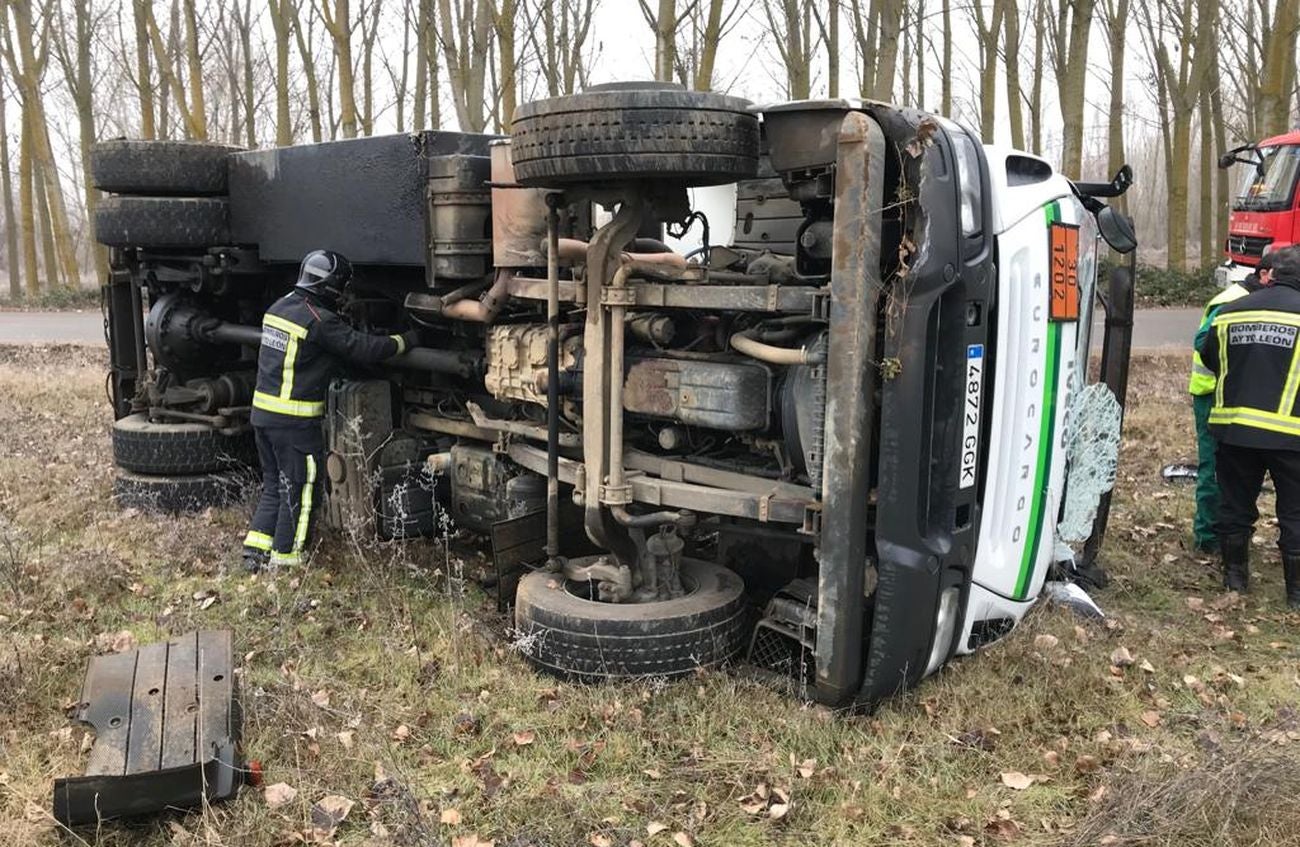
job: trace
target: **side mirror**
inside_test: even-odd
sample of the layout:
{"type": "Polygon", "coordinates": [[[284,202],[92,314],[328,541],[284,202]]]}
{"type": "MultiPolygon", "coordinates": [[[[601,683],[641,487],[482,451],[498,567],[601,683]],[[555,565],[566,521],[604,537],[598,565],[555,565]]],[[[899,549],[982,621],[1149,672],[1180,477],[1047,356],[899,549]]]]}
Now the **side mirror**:
{"type": "Polygon", "coordinates": [[[1218,169],[1228,169],[1235,163],[1236,159],[1234,155],[1230,153],[1219,156],[1218,163],[1218,169]]]}
{"type": "Polygon", "coordinates": [[[1105,206],[1097,212],[1096,217],[1100,233],[1103,238],[1112,249],[1121,254],[1127,254],[1135,250],[1138,245],[1132,219],[1111,207],[1105,206]]]}

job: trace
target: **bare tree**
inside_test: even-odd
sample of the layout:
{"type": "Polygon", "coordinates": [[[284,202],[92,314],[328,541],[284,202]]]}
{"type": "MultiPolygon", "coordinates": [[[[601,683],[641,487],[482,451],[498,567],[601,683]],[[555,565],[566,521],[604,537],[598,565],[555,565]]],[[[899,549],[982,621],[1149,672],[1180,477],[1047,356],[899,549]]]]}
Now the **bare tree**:
{"type": "Polygon", "coordinates": [[[438,80],[437,37],[434,18],[434,0],[417,0],[416,31],[416,73],[412,122],[415,129],[422,129],[426,124],[426,106],[429,110],[428,126],[438,129],[440,114],[438,96],[438,80]]]}
{"type": "Polygon", "coordinates": [[[676,59],[678,77],[683,84],[695,90],[709,90],[713,88],[718,50],[722,39],[731,32],[740,19],[742,8],[739,0],[709,0],[705,3],[694,0],[683,13],[674,50],[676,59]]]}
{"type": "Polygon", "coordinates": [[[206,140],[208,136],[206,121],[206,109],[203,79],[203,62],[199,42],[199,31],[195,0],[184,0],[185,40],[185,48],[189,89],[189,118],[195,139],[206,140]]]}
{"type": "Polygon", "coordinates": [[[150,40],[148,22],[151,16],[152,0],[132,0],[135,40],[136,62],[137,67],[136,80],[141,110],[141,136],[145,139],[154,139],[157,135],[154,106],[154,94],[151,70],[150,51],[150,40]]]}
{"type": "Polygon", "coordinates": [[[323,0],[318,7],[324,24],[333,41],[338,79],[338,90],[341,128],[344,138],[356,137],[358,127],[354,72],[352,58],[352,23],[349,0],[323,0]]]}
{"type": "Polygon", "coordinates": [[[359,16],[362,39],[362,85],[363,93],[361,115],[362,134],[373,136],[375,113],[373,74],[373,53],[378,33],[379,17],[382,6],[382,0],[369,0],[369,7],[363,4],[359,16]]]}
{"type": "Polygon", "coordinates": [[[1006,9],[1003,0],[994,0],[991,19],[987,18],[981,1],[972,4],[973,20],[979,45],[979,91],[981,136],[985,142],[993,142],[996,113],[996,92],[999,42],[1006,9]]]}
{"type": "MultiPolygon", "coordinates": [[[[1107,161],[1108,174],[1115,174],[1126,161],[1124,137],[1124,113],[1125,29],[1130,16],[1131,6],[1130,0],[1102,0],[1101,11],[1101,23],[1107,38],[1110,62],[1109,86],[1108,150],[1107,161]]],[[[1126,198],[1121,197],[1116,200],[1118,208],[1124,210],[1128,207],[1126,198]]]]}
{"type": "Polygon", "coordinates": [[[898,45],[904,5],[904,0],[873,0],[864,8],[864,0],[851,0],[851,12],[856,51],[860,65],[859,89],[862,96],[888,101],[892,99],[898,58],[898,45]]]}
{"type": "Polygon", "coordinates": [[[1062,119],[1063,146],[1061,168],[1069,176],[1078,176],[1082,166],[1085,94],[1087,75],[1087,54],[1096,0],[1059,0],[1057,21],[1052,36],[1053,54],[1062,119]]]}
{"type": "Polygon", "coordinates": [[[678,17],[676,0],[657,0],[656,9],[652,10],[648,0],[638,0],[643,16],[653,32],[655,41],[655,55],[654,78],[659,81],[672,81],[677,67],[676,52],[676,34],[681,21],[678,17]]]}
{"type": "MultiPolygon", "coordinates": [[[[595,5],[594,0],[536,0],[533,15],[538,24],[528,29],[528,39],[549,97],[573,93],[583,83],[590,58],[587,50],[595,5]]],[[[712,69],[710,65],[708,73],[711,83],[712,69]]],[[[712,0],[711,5],[720,1],[712,0]]]]}
{"type": "Polygon", "coordinates": [[[1020,79],[1021,24],[1020,11],[1015,0],[1002,0],[1005,4],[1004,13],[1004,46],[1006,85],[1008,108],[1008,118],[1011,136],[1011,145],[1017,149],[1025,149],[1025,136],[1023,106],[1024,97],[1020,79]]]}
{"type": "Polygon", "coordinates": [[[785,73],[786,96],[792,99],[808,99],[811,94],[811,73],[815,42],[812,30],[813,25],[812,0],[762,0],[763,10],[769,27],[768,31],[780,57],[785,73]]]}
{"type": "MultiPolygon", "coordinates": [[[[52,11],[48,1],[44,7],[35,10],[40,14],[39,27],[34,25],[32,14],[34,10],[30,0],[5,0],[5,7],[12,20],[12,31],[5,29],[3,50],[11,75],[19,89],[30,145],[26,151],[42,181],[41,199],[48,204],[52,238],[56,246],[58,263],[65,281],[71,286],[80,283],[75,247],[71,238],[68,215],[59,181],[55,158],[50,140],[42,93],[41,79],[50,52],[52,11]]],[[[48,268],[52,279],[56,278],[56,268],[48,268]]]]}
{"type": "MultiPolygon", "coordinates": [[[[185,124],[187,134],[191,139],[206,140],[207,136],[206,119],[205,115],[195,110],[192,103],[188,102],[186,90],[175,68],[172,54],[163,38],[151,8],[147,7],[145,11],[151,40],[160,73],[167,83],[185,124]]],[[[167,138],[167,104],[165,99],[161,110],[160,135],[167,138]]],[[[173,18],[170,34],[174,43],[178,37],[177,33],[178,20],[177,7],[173,5],[173,18]]],[[[197,86],[198,90],[203,91],[201,81],[197,86]]]]}
{"type": "Polygon", "coordinates": [[[461,131],[481,132],[486,128],[489,109],[486,101],[489,52],[493,34],[493,14],[488,0],[437,0],[440,40],[453,101],[461,131]]]}
{"type": "Polygon", "coordinates": [[[521,11],[518,0],[490,0],[493,29],[495,33],[499,72],[500,110],[499,125],[503,131],[508,131],[514,116],[517,105],[517,66],[515,25],[517,16],[521,11]]]}
{"type": "MultiPolygon", "coordinates": [[[[7,75],[0,63],[0,192],[2,196],[5,232],[6,260],[9,283],[10,298],[17,301],[22,294],[18,240],[19,221],[16,217],[11,179],[11,159],[6,119],[6,102],[8,98],[3,82],[7,75]]],[[[0,17],[0,32],[7,32],[7,15],[0,17]]]]}
{"type": "Polygon", "coordinates": [[[289,40],[295,17],[294,6],[295,0],[268,0],[268,4],[274,36],[275,49],[276,131],[276,146],[288,146],[293,140],[289,92],[289,61],[290,45],[289,40]]]}
{"type": "MultiPolygon", "coordinates": [[[[73,21],[71,29],[66,18],[67,10],[61,3],[53,20],[58,29],[58,37],[53,39],[54,52],[75,107],[79,126],[79,148],[84,194],[84,208],[88,219],[93,219],[98,197],[90,171],[90,150],[96,139],[96,125],[94,103],[94,82],[91,63],[91,32],[94,24],[90,0],[71,0],[73,21]]],[[[92,246],[95,266],[101,278],[107,275],[107,250],[98,246],[92,246]]]]}
{"type": "Polygon", "coordinates": [[[309,27],[305,31],[302,22],[302,17],[298,0],[280,0],[291,8],[293,19],[293,29],[304,71],[308,104],[308,112],[313,142],[318,143],[323,140],[322,111],[320,100],[320,86],[316,67],[310,23],[315,18],[309,18],[309,27]]]}

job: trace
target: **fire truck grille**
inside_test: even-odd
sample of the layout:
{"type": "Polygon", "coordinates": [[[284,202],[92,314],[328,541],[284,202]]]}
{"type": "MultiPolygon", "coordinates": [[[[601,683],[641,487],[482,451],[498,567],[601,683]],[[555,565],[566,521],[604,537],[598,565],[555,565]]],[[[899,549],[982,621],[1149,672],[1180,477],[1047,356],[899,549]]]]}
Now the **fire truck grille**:
{"type": "Polygon", "coordinates": [[[1230,235],[1226,240],[1226,252],[1236,255],[1259,257],[1263,255],[1263,251],[1273,240],[1268,237],[1258,237],[1235,235],[1230,235]]]}

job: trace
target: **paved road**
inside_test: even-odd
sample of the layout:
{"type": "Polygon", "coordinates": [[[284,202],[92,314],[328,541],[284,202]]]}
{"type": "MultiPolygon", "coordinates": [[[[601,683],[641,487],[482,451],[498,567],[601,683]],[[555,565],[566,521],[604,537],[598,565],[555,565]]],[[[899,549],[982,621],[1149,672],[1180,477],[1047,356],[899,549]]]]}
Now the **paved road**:
{"type": "Polygon", "coordinates": [[[97,309],[71,312],[32,312],[0,311],[0,344],[66,343],[82,345],[105,346],[102,314],[97,309]]]}
{"type": "MultiPolygon", "coordinates": [[[[0,344],[62,343],[104,346],[102,319],[97,310],[75,312],[0,312],[0,344]]],[[[1192,308],[1139,310],[1135,320],[1134,347],[1138,350],[1165,350],[1190,347],[1201,310],[1192,308]]],[[[1099,317],[1093,331],[1094,344],[1099,346],[1104,330],[1099,317]]]]}

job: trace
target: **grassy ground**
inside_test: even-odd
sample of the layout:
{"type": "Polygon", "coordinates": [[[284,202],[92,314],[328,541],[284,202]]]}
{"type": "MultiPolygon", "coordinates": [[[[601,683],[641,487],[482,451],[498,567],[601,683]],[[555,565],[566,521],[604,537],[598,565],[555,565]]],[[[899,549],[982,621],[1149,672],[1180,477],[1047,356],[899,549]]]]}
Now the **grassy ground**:
{"type": "Polygon", "coordinates": [[[173,520],[113,508],[102,363],[86,351],[0,349],[0,640],[0,844],[271,845],[333,840],[350,845],[822,845],[1300,845],[1300,616],[1284,613],[1272,527],[1259,530],[1256,592],[1243,599],[1221,595],[1210,562],[1187,553],[1191,490],[1162,483],[1158,469],[1192,451],[1182,357],[1143,361],[1137,366],[1106,560],[1116,580],[1098,599],[1112,615],[1106,624],[1082,622],[1061,609],[1043,608],[1013,635],[869,716],[839,716],[772,691],[737,674],[711,673],[673,684],[582,687],[535,675],[521,660],[493,603],[468,577],[482,565],[469,549],[430,543],[381,546],[328,537],[305,572],[253,577],[239,572],[235,553],[245,514],[237,508],[173,520]],[[266,783],[294,789],[246,790],[230,804],[68,835],[58,833],[48,813],[52,780],[84,767],[86,740],[65,716],[91,654],[201,627],[235,628],[248,755],[265,763],[266,783]],[[333,834],[311,830],[312,807],[329,794],[356,804],[333,834]]]}
{"type": "Polygon", "coordinates": [[[34,294],[28,292],[16,299],[10,297],[7,289],[0,293],[0,310],[56,310],[98,308],[100,304],[100,289],[98,285],[89,286],[45,288],[34,294]]]}

